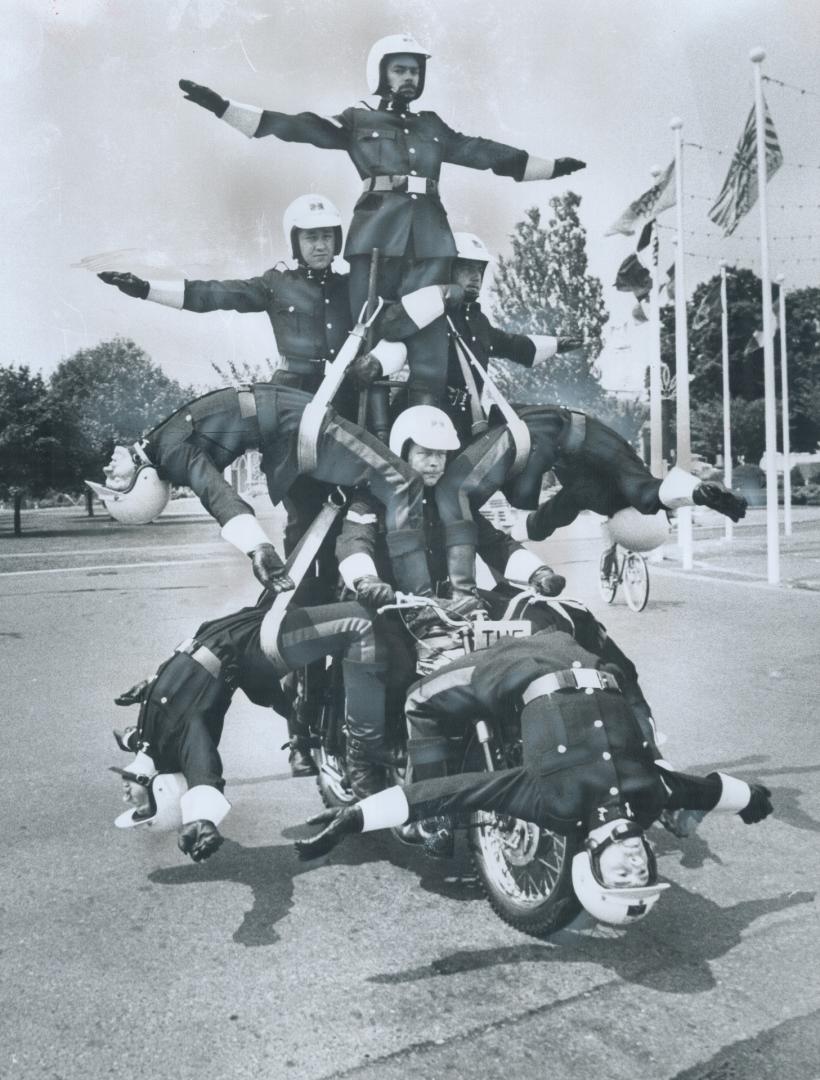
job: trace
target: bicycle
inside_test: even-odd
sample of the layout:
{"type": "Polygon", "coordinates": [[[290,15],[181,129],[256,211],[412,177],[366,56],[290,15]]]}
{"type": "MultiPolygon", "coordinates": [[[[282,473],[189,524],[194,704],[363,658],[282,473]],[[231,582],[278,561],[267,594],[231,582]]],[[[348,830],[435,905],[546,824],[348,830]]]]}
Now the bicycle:
{"type": "Polygon", "coordinates": [[[617,543],[603,552],[600,561],[598,583],[602,598],[610,605],[614,602],[619,585],[623,585],[623,590],[628,607],[635,612],[643,611],[648,602],[650,589],[649,571],[646,559],[639,553],[622,548],[617,543]]]}

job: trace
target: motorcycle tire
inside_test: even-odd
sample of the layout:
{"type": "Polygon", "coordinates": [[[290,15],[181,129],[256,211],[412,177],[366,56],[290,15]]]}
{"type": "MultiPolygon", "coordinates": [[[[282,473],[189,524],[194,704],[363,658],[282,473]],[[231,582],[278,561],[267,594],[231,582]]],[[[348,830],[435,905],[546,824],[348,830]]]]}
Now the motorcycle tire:
{"type": "Polygon", "coordinates": [[[474,864],[485,895],[496,914],[507,924],[528,935],[543,939],[568,925],[582,911],[571,884],[571,863],[578,850],[577,841],[524,821],[492,813],[480,812],[472,816],[468,837],[474,864]]]}
{"type": "Polygon", "coordinates": [[[351,804],[356,801],[356,797],[348,786],[344,759],[328,752],[323,745],[313,751],[313,757],[318,769],[316,781],[323,804],[329,808],[342,808],[351,804]]]}

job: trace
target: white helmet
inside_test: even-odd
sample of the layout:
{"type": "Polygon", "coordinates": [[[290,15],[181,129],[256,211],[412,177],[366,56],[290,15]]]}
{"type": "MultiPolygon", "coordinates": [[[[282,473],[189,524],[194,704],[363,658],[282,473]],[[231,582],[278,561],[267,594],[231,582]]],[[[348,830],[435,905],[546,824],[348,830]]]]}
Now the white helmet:
{"type": "Polygon", "coordinates": [[[332,202],[321,194],[306,194],[295,199],[286,209],[283,216],[283,230],[286,243],[290,248],[293,257],[298,260],[300,255],[294,229],[333,228],[335,234],[334,255],[340,254],[342,247],[342,221],[341,214],[332,202]]]}
{"type": "Polygon", "coordinates": [[[124,524],[146,524],[158,518],[169,501],[171,488],[170,483],[159,478],[156,468],[148,463],[143,454],[133,453],[137,467],[133,480],[125,491],[117,491],[90,480],[84,481],[103,503],[111,517],[124,524]]]}
{"type": "Polygon", "coordinates": [[[460,443],[456,430],[451,420],[442,410],[430,405],[418,405],[409,408],[402,412],[392,426],[389,441],[389,448],[396,456],[401,457],[409,440],[426,449],[449,451],[459,449],[460,443]]]}
{"type": "Polygon", "coordinates": [[[371,94],[381,94],[386,88],[383,82],[384,76],[384,67],[383,62],[387,56],[399,54],[415,55],[419,60],[420,68],[418,95],[419,97],[424,89],[426,62],[432,55],[408,33],[391,35],[378,40],[370,49],[367,60],[367,85],[371,94]]]}
{"type": "Polygon", "coordinates": [[[169,831],[179,828],[182,823],[181,796],[189,789],[183,773],[157,773],[153,759],[144,750],[140,749],[129,766],[122,773],[123,779],[135,781],[145,787],[149,798],[149,809],[142,812],[132,808],[119,815],[115,821],[115,826],[122,829],[144,826],[160,831],[169,831]]]}
{"type": "Polygon", "coordinates": [[[486,264],[492,261],[492,256],[480,238],[475,234],[464,232],[455,232],[453,235],[457,252],[456,257],[462,259],[481,262],[486,264]]]}
{"type": "Polygon", "coordinates": [[[655,856],[641,829],[633,823],[619,820],[613,822],[607,836],[597,839],[587,837],[583,850],[575,855],[572,862],[572,884],[577,898],[587,912],[599,922],[617,926],[628,925],[645,917],[654,906],[662,892],[670,887],[668,883],[658,883],[655,856]],[[605,885],[598,870],[598,862],[601,852],[609,845],[638,835],[642,840],[647,856],[649,868],[649,885],[634,887],[614,887],[605,885]]]}
{"type": "Polygon", "coordinates": [[[612,542],[617,543],[629,550],[640,552],[651,551],[665,542],[669,535],[669,523],[665,511],[660,511],[653,515],[642,514],[632,506],[619,511],[606,521],[605,527],[612,542]]]}

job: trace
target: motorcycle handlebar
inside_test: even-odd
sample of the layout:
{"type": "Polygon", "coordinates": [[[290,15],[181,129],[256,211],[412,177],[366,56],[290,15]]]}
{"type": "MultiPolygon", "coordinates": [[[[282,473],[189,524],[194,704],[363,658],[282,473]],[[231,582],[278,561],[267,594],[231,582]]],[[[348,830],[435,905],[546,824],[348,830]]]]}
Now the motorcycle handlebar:
{"type": "Polygon", "coordinates": [[[384,605],[376,609],[379,615],[392,610],[407,611],[420,610],[426,607],[432,608],[441,621],[450,626],[458,628],[470,627],[472,623],[466,619],[455,619],[441,607],[435,598],[405,593],[397,592],[395,603],[384,605]]]}

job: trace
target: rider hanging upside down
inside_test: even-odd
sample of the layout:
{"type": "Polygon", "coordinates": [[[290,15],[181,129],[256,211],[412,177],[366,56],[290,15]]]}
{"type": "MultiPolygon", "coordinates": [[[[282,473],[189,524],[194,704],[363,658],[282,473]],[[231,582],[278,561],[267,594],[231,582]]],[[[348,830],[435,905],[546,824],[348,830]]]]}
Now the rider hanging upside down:
{"type": "Polygon", "coordinates": [[[451,464],[436,496],[456,573],[463,578],[465,592],[475,583],[474,554],[468,537],[478,509],[499,489],[514,507],[532,510],[526,521],[526,533],[518,539],[542,540],[559,523],[568,524],[583,508],[610,515],[629,506],[646,515],[690,505],[705,505],[737,521],[746,514],[746,500],[726,489],[720,481],[701,481],[677,466],[662,480],[654,477],[629,443],[604,423],[584,413],[553,405],[516,406],[515,411],[529,433],[531,448],[521,471],[515,474],[516,444],[509,424],[494,427],[467,447],[451,464]],[[569,491],[557,508],[550,501],[538,508],[543,474],[552,470],[569,491]]]}
{"type": "MultiPolygon", "coordinates": [[[[286,386],[257,383],[250,387],[217,390],[188,403],[131,447],[117,446],[106,469],[107,486],[87,481],[116,519],[131,524],[145,524],[159,515],[169,499],[171,484],[191,487],[209,512],[222,526],[222,537],[252,558],[254,573],[263,586],[277,592],[294,587],[283,573],[283,562],[249,506],[223,477],[223,470],[250,449],[261,450],[261,463],[272,503],[280,502],[300,473],[296,445],[300,422],[311,395],[286,386]]],[[[340,486],[365,488],[384,506],[390,532],[388,541],[394,573],[406,592],[431,593],[431,584],[421,537],[423,484],[421,478],[375,437],[328,409],[318,434],[317,463],[310,473],[313,478],[340,486]]]]}
{"type": "Polygon", "coordinates": [[[284,674],[327,655],[342,655],[348,722],[377,723],[384,710],[386,660],[381,639],[374,629],[370,614],[354,601],[310,608],[290,607],[278,626],[271,595],[258,604],[202,624],[192,637],[180,644],[152,678],[115,699],[118,705],[141,704],[137,725],[115,734],[120,748],[137,755],[124,771],[125,799],[135,807],[117,820],[121,827],[145,825],[161,829],[179,827],[179,848],[196,862],[209,857],[223,841],[217,828],[231,807],[225,796],[221,759],[218,750],[224,719],[235,691],[240,688],[253,703],[283,713],[286,708],[278,683],[284,674]]]}
{"type": "Polygon", "coordinates": [[[620,690],[624,675],[559,630],[526,638],[507,638],[490,648],[464,657],[426,677],[413,688],[408,698],[407,716],[416,728],[446,732],[448,725],[514,708],[520,719],[525,766],[496,772],[453,775],[387,789],[355,805],[312,819],[329,823],[316,837],[295,843],[301,859],[311,859],[330,851],[345,834],[391,827],[428,818],[492,811],[529,821],[564,835],[583,837],[583,849],[573,858],[572,879],[577,898],[589,914],[603,922],[624,926],[645,916],[668,885],[658,882],[655,857],[643,832],[665,811],[680,809],[736,812],[747,825],[761,821],[772,812],[769,790],[716,771],[701,777],[678,772],[662,759],[620,690]]]}

